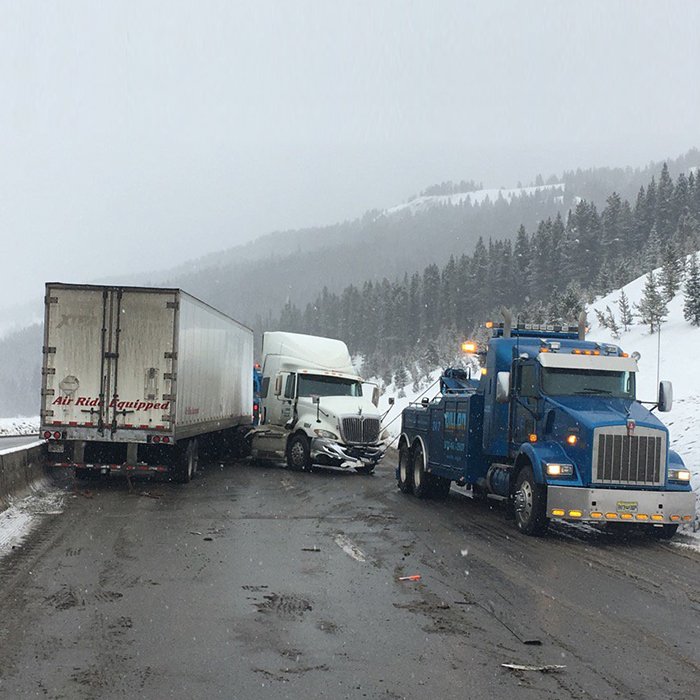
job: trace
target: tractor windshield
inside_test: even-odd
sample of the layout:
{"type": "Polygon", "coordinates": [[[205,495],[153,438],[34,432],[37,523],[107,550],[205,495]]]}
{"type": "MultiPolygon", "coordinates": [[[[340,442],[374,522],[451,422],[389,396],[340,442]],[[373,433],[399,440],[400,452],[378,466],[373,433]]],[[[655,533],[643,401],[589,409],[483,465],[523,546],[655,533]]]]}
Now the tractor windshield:
{"type": "Polygon", "coordinates": [[[298,374],[298,396],[302,397],[306,397],[314,395],[319,396],[362,396],[362,386],[360,382],[348,378],[320,375],[314,375],[298,374]]]}
{"type": "Polygon", "coordinates": [[[595,395],[629,399],[633,400],[635,396],[635,377],[633,372],[622,371],[590,370],[585,371],[549,367],[542,370],[542,388],[545,393],[551,395],[595,395]]]}

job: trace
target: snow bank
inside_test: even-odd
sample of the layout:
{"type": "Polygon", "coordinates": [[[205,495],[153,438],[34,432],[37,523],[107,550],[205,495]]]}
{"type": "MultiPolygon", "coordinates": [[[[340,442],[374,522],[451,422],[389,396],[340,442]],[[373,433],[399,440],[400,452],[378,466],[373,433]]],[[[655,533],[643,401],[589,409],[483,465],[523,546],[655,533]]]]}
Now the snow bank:
{"type": "Polygon", "coordinates": [[[40,421],[38,416],[32,417],[20,417],[10,418],[0,418],[0,435],[15,436],[38,434],[40,421]]]}
{"type": "Polygon", "coordinates": [[[61,491],[48,488],[44,490],[38,490],[30,496],[12,501],[10,507],[0,513],[0,560],[11,551],[21,546],[33,529],[43,517],[60,514],[63,510],[65,493],[61,491]]]}

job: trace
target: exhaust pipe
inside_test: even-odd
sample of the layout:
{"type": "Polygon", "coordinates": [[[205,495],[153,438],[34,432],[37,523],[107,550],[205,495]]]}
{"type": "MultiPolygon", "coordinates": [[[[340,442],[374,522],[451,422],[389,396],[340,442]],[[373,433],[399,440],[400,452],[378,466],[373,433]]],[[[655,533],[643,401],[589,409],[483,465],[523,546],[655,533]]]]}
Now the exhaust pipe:
{"type": "Polygon", "coordinates": [[[511,338],[512,320],[512,312],[505,307],[501,307],[501,314],[504,320],[503,334],[503,338],[511,338]]]}

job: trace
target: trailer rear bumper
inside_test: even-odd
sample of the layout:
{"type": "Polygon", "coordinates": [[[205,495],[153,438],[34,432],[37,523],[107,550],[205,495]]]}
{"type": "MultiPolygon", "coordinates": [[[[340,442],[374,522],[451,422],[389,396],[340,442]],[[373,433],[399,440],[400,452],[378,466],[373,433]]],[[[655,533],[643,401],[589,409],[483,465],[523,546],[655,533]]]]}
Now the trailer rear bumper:
{"type": "Polygon", "coordinates": [[[688,491],[648,491],[555,486],[549,485],[547,489],[547,516],[553,519],[573,521],[604,522],[630,522],[652,524],[680,524],[693,522],[695,512],[695,493],[688,491]]]}
{"type": "Polygon", "coordinates": [[[110,474],[141,474],[168,473],[171,469],[168,465],[132,464],[111,464],[89,463],[59,462],[48,462],[46,466],[53,468],[61,468],[74,469],[109,475],[110,474]]]}

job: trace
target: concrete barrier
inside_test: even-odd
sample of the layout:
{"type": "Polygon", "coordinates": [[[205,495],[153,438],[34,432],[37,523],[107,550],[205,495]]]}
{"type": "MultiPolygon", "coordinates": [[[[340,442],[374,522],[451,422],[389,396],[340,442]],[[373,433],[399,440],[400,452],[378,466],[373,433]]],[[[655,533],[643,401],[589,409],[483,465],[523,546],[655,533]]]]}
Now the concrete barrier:
{"type": "Polygon", "coordinates": [[[46,446],[44,442],[39,441],[29,445],[6,450],[0,453],[0,511],[8,506],[9,498],[15,496],[21,496],[29,492],[32,486],[38,481],[45,477],[46,473],[44,465],[46,461],[46,446]]]}

